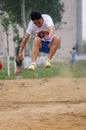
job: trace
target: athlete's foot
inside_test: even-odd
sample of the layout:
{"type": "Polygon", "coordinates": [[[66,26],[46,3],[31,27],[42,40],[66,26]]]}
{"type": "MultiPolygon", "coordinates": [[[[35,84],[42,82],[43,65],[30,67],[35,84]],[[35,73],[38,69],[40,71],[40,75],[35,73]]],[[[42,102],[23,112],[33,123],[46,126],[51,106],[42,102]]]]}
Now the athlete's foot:
{"type": "Polygon", "coordinates": [[[33,71],[35,70],[36,66],[36,64],[31,64],[28,69],[28,70],[33,71]]]}
{"type": "Polygon", "coordinates": [[[44,66],[46,67],[44,68],[51,68],[52,66],[49,60],[46,61],[44,66]]]}

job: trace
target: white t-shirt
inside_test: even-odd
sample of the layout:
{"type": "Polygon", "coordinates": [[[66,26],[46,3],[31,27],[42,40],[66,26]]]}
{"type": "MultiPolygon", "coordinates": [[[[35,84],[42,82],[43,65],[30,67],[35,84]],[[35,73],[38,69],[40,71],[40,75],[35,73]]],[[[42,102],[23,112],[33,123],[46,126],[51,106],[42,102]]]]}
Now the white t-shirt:
{"type": "MultiPolygon", "coordinates": [[[[42,14],[43,19],[44,21],[41,27],[37,27],[33,22],[31,19],[28,25],[28,29],[27,27],[26,33],[30,34],[34,32],[37,33],[41,31],[45,31],[48,30],[48,27],[53,25],[54,27],[54,24],[51,17],[50,16],[46,14],[42,14]]],[[[53,37],[53,36],[52,35],[52,37],[53,37]]]]}

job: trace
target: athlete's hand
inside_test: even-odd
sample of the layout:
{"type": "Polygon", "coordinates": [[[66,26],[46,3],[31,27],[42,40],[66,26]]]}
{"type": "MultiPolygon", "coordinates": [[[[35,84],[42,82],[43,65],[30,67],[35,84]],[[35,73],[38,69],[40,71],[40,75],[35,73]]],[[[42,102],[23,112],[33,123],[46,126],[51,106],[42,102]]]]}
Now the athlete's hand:
{"type": "Polygon", "coordinates": [[[47,33],[44,37],[45,40],[50,40],[51,38],[52,37],[48,34],[47,33]]]}
{"type": "Polygon", "coordinates": [[[24,59],[23,58],[23,53],[21,52],[20,51],[17,59],[20,60],[24,59]]]}
{"type": "Polygon", "coordinates": [[[54,34],[54,26],[50,26],[46,32],[44,38],[46,40],[50,40],[54,34]]]}

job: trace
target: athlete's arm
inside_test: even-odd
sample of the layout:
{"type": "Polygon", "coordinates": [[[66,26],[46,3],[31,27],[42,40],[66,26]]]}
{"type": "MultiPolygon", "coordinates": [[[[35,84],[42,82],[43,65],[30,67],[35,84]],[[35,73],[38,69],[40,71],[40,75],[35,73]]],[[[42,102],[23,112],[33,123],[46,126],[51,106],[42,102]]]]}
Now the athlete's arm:
{"type": "Polygon", "coordinates": [[[30,34],[26,33],[24,36],[24,37],[21,44],[19,53],[18,58],[18,59],[22,59],[23,55],[23,51],[28,39],[30,36],[30,34]]]}
{"type": "Polygon", "coordinates": [[[50,26],[49,29],[49,37],[51,38],[54,33],[54,26],[50,26]]]}
{"type": "Polygon", "coordinates": [[[49,34],[47,36],[46,34],[44,38],[46,39],[44,40],[50,40],[51,38],[54,34],[54,26],[53,25],[49,27],[48,26],[48,30],[49,34]]]}

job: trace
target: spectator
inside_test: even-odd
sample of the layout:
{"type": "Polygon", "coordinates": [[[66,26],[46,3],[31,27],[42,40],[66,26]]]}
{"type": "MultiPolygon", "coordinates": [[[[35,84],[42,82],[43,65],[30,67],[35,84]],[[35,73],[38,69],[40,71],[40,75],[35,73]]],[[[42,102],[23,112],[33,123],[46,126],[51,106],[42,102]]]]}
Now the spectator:
{"type": "Polygon", "coordinates": [[[71,60],[70,58],[71,62],[71,68],[75,69],[76,67],[76,62],[75,64],[76,60],[76,50],[74,46],[70,52],[71,54],[71,60]]]}
{"type": "Polygon", "coordinates": [[[17,42],[17,47],[15,49],[16,62],[16,79],[18,79],[22,78],[21,74],[22,68],[22,59],[18,59],[18,58],[20,47],[22,40],[23,39],[19,39],[18,44],[17,42]]]}

